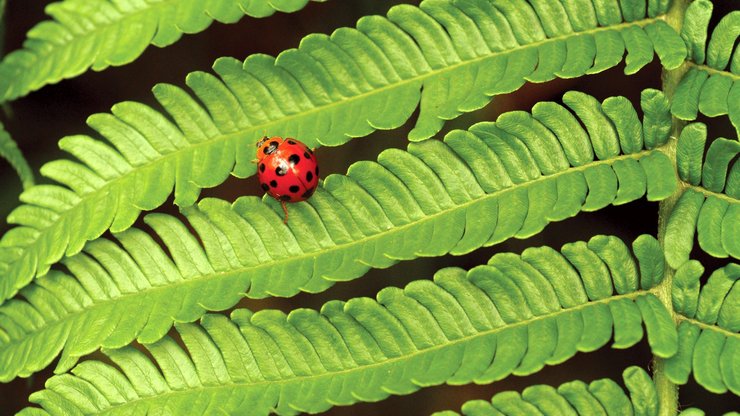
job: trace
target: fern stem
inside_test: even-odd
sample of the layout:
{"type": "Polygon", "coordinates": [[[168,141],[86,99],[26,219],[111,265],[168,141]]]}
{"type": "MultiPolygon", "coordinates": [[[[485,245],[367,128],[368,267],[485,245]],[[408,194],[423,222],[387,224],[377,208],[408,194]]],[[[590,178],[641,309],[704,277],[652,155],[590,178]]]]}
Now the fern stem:
{"type": "MultiPolygon", "coordinates": [[[[678,387],[668,379],[665,373],[665,360],[654,356],[653,361],[653,377],[657,392],[659,404],[659,416],[675,416],[678,412],[678,387]]],[[[674,194],[670,197],[660,202],[658,217],[658,239],[661,245],[665,247],[665,235],[668,219],[677,201],[687,187],[684,182],[679,181],[679,185],[674,194]]],[[[679,318],[675,313],[672,304],[671,293],[674,270],[666,264],[664,279],[654,292],[660,301],[664,304],[677,325],[679,318]]],[[[688,62],[684,62],[681,66],[673,70],[663,70],[662,77],[663,91],[671,101],[680,81],[689,68],[688,62]]],[[[689,0],[674,0],[672,5],[665,17],[666,22],[680,33],[689,0]]],[[[685,124],[682,120],[673,117],[671,137],[663,150],[674,163],[674,168],[677,173],[676,158],[677,140],[685,124]]]]}

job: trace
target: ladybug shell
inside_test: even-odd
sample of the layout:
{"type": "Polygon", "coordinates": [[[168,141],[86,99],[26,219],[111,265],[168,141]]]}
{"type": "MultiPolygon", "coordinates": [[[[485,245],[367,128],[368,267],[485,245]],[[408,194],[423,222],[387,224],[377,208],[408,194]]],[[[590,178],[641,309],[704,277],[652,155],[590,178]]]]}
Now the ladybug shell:
{"type": "Polygon", "coordinates": [[[263,189],[273,197],[283,202],[296,202],[308,199],[313,193],[318,185],[319,173],[316,157],[306,145],[294,139],[289,138],[284,140],[278,137],[262,139],[258,145],[257,155],[258,161],[258,178],[263,189]]]}

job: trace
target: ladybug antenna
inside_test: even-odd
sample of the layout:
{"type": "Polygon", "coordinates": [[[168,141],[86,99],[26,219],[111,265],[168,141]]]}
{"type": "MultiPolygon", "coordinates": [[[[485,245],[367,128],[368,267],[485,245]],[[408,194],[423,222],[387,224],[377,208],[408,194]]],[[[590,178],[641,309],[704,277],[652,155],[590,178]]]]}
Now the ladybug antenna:
{"type": "Polygon", "coordinates": [[[265,143],[269,138],[267,136],[263,136],[256,144],[256,145],[254,146],[259,147],[265,143]]]}

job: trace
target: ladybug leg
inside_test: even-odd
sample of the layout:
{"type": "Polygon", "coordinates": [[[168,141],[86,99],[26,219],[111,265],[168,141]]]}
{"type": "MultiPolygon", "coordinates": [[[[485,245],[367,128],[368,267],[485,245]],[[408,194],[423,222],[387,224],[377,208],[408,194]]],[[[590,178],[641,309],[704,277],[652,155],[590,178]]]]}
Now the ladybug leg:
{"type": "Polygon", "coordinates": [[[280,201],[285,215],[283,223],[287,225],[288,219],[288,211],[287,206],[285,201],[280,201]]]}

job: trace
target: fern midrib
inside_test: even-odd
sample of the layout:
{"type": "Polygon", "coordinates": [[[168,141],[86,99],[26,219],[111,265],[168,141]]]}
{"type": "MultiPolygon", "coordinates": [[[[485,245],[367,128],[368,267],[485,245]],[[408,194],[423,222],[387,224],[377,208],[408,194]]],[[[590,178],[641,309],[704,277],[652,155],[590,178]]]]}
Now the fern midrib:
{"type": "Polygon", "coordinates": [[[178,396],[186,396],[207,391],[237,388],[258,388],[263,385],[290,384],[325,377],[334,377],[349,373],[366,371],[373,368],[396,364],[394,363],[410,360],[417,356],[434,352],[466,343],[478,338],[494,335],[500,332],[517,328],[521,326],[528,326],[534,322],[544,320],[567,313],[588,309],[598,304],[606,304],[623,299],[634,299],[653,294],[655,288],[648,290],[639,290],[627,294],[615,295],[602,299],[594,300],[569,308],[565,308],[517,322],[497,327],[449,341],[450,342],[416,350],[410,353],[388,358],[386,360],[356,367],[337,371],[327,371],[323,373],[297,376],[289,379],[265,380],[254,382],[235,382],[231,381],[217,386],[200,386],[196,388],[176,391],[170,391],[163,394],[139,398],[104,410],[98,414],[106,414],[111,411],[117,411],[128,406],[147,401],[157,401],[163,398],[168,401],[178,396]]]}
{"type": "Polygon", "coordinates": [[[710,330],[721,334],[728,338],[731,337],[740,339],[740,333],[733,332],[716,324],[709,324],[698,320],[694,318],[690,318],[686,316],[680,314],[676,314],[677,321],[683,321],[687,322],[704,330],[710,330]]]}
{"type": "MultiPolygon", "coordinates": [[[[66,221],[66,217],[78,207],[87,202],[92,195],[99,195],[118,184],[127,180],[139,170],[148,168],[156,164],[163,164],[172,158],[176,159],[186,152],[193,152],[202,146],[209,146],[228,141],[255,131],[269,131],[268,127],[285,123],[296,118],[308,117],[314,113],[325,111],[335,106],[349,103],[393,89],[404,87],[413,83],[422,81],[449,71],[453,71],[459,67],[470,65],[503,55],[513,53],[530,48],[536,48],[545,44],[560,41],[568,38],[595,34],[599,32],[613,30],[633,26],[645,26],[661,19],[660,16],[631,22],[624,22],[616,25],[596,28],[580,32],[575,32],[521,46],[511,50],[496,52],[468,60],[464,60],[440,69],[433,69],[429,72],[422,74],[350,97],[313,108],[309,110],[285,116],[279,119],[252,126],[248,129],[216,136],[207,140],[174,151],[149,162],[136,166],[124,174],[111,180],[96,190],[84,195],[79,195],[80,199],[77,203],[63,212],[57,213],[59,217],[51,226],[39,229],[30,227],[40,232],[39,236],[31,243],[22,247],[23,255],[9,264],[14,266],[9,269],[14,271],[17,266],[29,253],[28,248],[36,245],[43,237],[47,231],[66,221]]],[[[32,275],[36,277],[36,269],[32,275]]],[[[16,270],[12,275],[18,275],[16,270]]],[[[71,255],[77,253],[65,253],[71,255]]]]}
{"type": "MultiPolygon", "coordinates": [[[[295,262],[299,263],[305,260],[349,249],[353,246],[361,246],[375,239],[382,238],[395,233],[401,233],[408,228],[418,226],[428,221],[432,221],[440,216],[452,214],[458,210],[465,210],[473,205],[492,198],[498,198],[507,193],[530,187],[539,182],[554,180],[561,176],[575,172],[580,172],[599,165],[610,165],[619,160],[630,159],[639,159],[643,156],[660,151],[665,145],[653,149],[625,155],[620,155],[611,159],[593,161],[577,167],[572,167],[563,171],[549,175],[543,175],[533,180],[514,185],[490,194],[485,194],[480,197],[428,215],[420,219],[383,231],[348,242],[334,245],[330,248],[320,251],[306,252],[253,266],[226,271],[220,271],[188,279],[183,279],[171,284],[153,286],[142,291],[122,294],[117,297],[95,302],[91,308],[78,310],[64,317],[60,320],[45,323],[29,334],[37,334],[49,327],[63,324],[67,321],[76,319],[78,315],[86,314],[110,302],[124,302],[128,299],[139,296],[151,296],[155,299],[166,295],[170,291],[178,287],[186,287],[191,284],[199,284],[206,280],[212,280],[236,276],[243,273],[256,274],[263,268],[279,267],[287,263],[295,262]]],[[[22,342],[28,337],[24,337],[5,344],[0,344],[0,348],[22,342]]]]}
{"type": "Polygon", "coordinates": [[[700,70],[707,72],[711,75],[715,75],[715,74],[723,76],[729,78],[734,81],[740,81],[740,74],[736,74],[732,72],[725,70],[720,70],[709,66],[705,64],[698,64],[691,61],[686,61],[688,65],[700,70]]]}
{"type": "Polygon", "coordinates": [[[706,197],[713,197],[732,204],[736,204],[740,203],[740,200],[737,199],[723,193],[709,190],[699,185],[694,185],[690,183],[683,181],[679,179],[683,189],[691,189],[697,192],[701,193],[706,197]]]}

